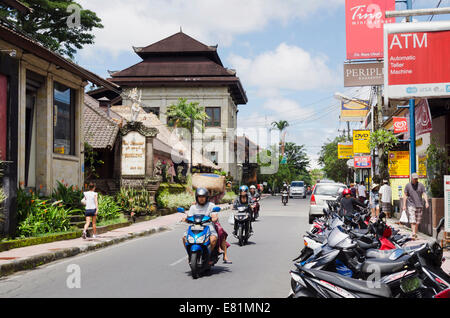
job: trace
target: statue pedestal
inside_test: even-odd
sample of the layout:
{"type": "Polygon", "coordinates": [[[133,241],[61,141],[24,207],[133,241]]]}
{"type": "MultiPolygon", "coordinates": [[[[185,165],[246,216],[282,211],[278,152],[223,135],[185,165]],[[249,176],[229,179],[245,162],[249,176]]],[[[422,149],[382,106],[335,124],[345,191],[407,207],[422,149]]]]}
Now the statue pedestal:
{"type": "Polygon", "coordinates": [[[121,138],[121,169],[120,186],[126,188],[145,189],[155,193],[160,182],[153,176],[153,140],[159,132],[156,128],[151,127],[147,127],[141,122],[130,122],[120,129],[121,138]]]}

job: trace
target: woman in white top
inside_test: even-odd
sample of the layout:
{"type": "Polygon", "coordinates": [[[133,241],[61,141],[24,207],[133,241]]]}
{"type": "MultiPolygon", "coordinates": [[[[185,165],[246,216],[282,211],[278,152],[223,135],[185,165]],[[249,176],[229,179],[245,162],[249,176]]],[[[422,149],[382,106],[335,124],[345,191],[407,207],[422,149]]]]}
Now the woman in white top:
{"type": "Polygon", "coordinates": [[[83,239],[86,239],[86,233],[89,226],[92,220],[93,228],[93,238],[96,238],[96,220],[98,209],[98,194],[95,190],[95,185],[91,182],[88,187],[89,191],[85,192],[84,193],[84,197],[86,204],[86,209],[85,213],[86,221],[82,235],[83,239]]]}

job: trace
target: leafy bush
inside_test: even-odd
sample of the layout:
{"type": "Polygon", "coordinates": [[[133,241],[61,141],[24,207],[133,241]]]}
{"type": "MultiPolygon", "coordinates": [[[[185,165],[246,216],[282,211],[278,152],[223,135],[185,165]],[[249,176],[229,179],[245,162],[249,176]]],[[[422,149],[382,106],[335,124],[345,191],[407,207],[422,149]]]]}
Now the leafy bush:
{"type": "Polygon", "coordinates": [[[149,214],[153,211],[152,207],[154,203],[152,196],[147,190],[143,189],[139,190],[128,188],[122,188],[118,194],[117,192],[116,199],[118,204],[121,210],[125,213],[132,213],[130,212],[138,213],[142,215],[149,214]]]}
{"type": "Polygon", "coordinates": [[[220,203],[232,203],[235,199],[237,196],[233,191],[229,191],[229,193],[228,191],[222,199],[221,199],[220,203]]]}
{"type": "Polygon", "coordinates": [[[82,190],[79,190],[77,186],[74,187],[73,185],[69,186],[57,180],[57,187],[53,191],[51,198],[56,201],[62,201],[66,207],[75,208],[82,208],[81,201],[84,195],[82,190]]]}
{"type": "Polygon", "coordinates": [[[0,204],[7,199],[7,197],[4,192],[3,189],[0,188],[0,204]]]}
{"type": "Polygon", "coordinates": [[[111,220],[119,218],[121,214],[120,211],[120,207],[114,199],[114,198],[110,196],[106,196],[99,194],[98,197],[98,206],[97,221],[99,222],[111,220]]]}
{"type": "Polygon", "coordinates": [[[31,203],[31,211],[22,222],[19,223],[17,234],[22,237],[26,237],[35,236],[41,234],[66,231],[70,228],[70,215],[75,211],[65,207],[58,201],[48,205],[46,201],[41,201],[36,204],[31,203]]]}
{"type": "Polygon", "coordinates": [[[178,194],[171,194],[166,190],[165,190],[158,195],[157,199],[157,203],[159,207],[173,209],[179,207],[189,208],[195,201],[195,197],[191,194],[186,192],[178,194]]]}

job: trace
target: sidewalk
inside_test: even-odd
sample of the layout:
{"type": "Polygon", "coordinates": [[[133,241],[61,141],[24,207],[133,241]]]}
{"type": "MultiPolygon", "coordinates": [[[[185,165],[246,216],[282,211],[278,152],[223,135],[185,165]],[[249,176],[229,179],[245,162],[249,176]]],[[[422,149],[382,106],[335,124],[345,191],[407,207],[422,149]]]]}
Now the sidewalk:
{"type": "MultiPolygon", "coordinates": [[[[401,224],[397,224],[398,220],[398,219],[394,217],[392,218],[387,218],[387,224],[399,230],[401,234],[405,234],[412,235],[411,227],[407,227],[401,224]]],[[[436,239],[432,237],[419,232],[416,234],[418,235],[418,239],[413,241],[410,241],[405,244],[405,246],[419,245],[427,242],[434,241],[436,239]]],[[[444,251],[443,255],[445,260],[442,265],[442,267],[441,267],[443,271],[450,275],[450,250],[446,249],[444,249],[444,251]]]]}
{"type": "MultiPolygon", "coordinates": [[[[36,245],[13,249],[6,251],[0,253],[0,277],[8,275],[18,271],[31,269],[41,265],[55,261],[62,258],[71,257],[86,252],[116,244],[131,239],[169,230],[181,220],[184,215],[179,213],[175,213],[170,215],[162,216],[152,220],[136,223],[126,227],[116,229],[99,235],[96,239],[90,238],[84,239],[80,238],[36,245]]],[[[219,206],[224,210],[228,210],[231,205],[225,204],[219,206]]]]}

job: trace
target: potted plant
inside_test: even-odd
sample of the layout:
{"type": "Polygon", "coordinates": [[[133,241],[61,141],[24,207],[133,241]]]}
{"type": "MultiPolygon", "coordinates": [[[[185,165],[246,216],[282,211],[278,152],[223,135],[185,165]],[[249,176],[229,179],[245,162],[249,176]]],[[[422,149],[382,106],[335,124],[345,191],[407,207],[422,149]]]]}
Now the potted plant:
{"type": "Polygon", "coordinates": [[[440,146],[434,138],[426,150],[427,162],[427,178],[429,186],[429,191],[431,195],[432,221],[433,231],[436,227],[438,222],[444,215],[444,175],[448,174],[450,169],[449,160],[447,154],[446,147],[440,146]]]}

